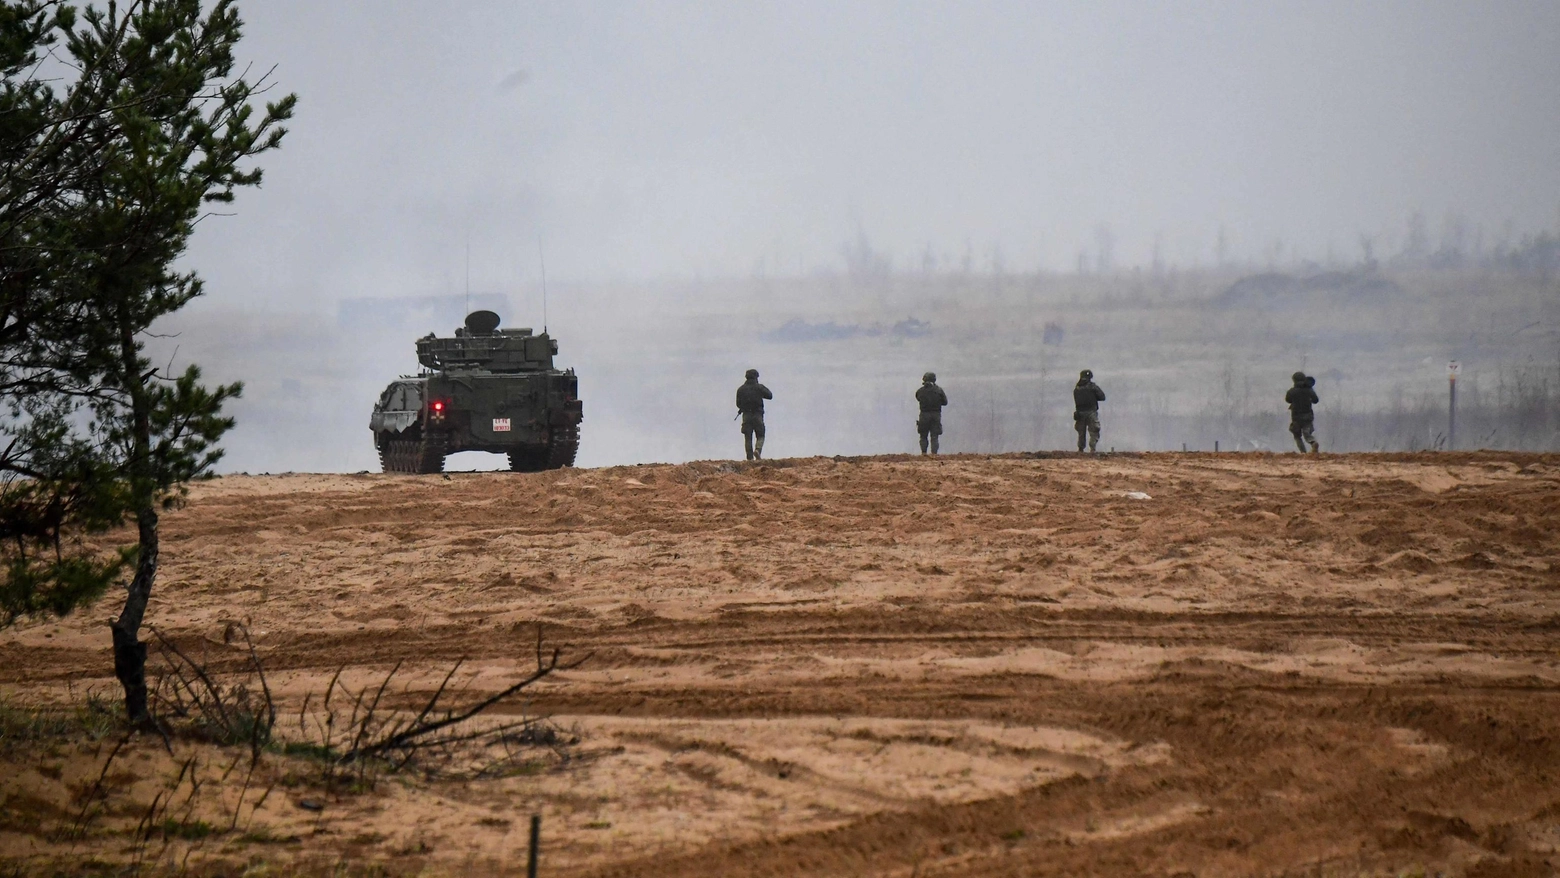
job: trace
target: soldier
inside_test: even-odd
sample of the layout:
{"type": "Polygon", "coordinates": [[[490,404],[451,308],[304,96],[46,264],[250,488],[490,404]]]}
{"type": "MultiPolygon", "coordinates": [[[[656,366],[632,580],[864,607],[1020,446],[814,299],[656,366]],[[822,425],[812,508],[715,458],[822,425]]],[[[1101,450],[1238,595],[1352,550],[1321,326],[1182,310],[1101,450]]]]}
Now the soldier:
{"type": "Polygon", "coordinates": [[[1073,391],[1075,403],[1075,425],[1078,435],[1078,452],[1085,451],[1085,441],[1087,436],[1088,450],[1092,453],[1096,451],[1101,431],[1099,416],[1099,403],[1106,399],[1104,392],[1093,380],[1092,370],[1085,369],[1080,372],[1080,377],[1073,391]]]}
{"type": "Polygon", "coordinates": [[[736,391],[736,403],[741,419],[741,424],[747,460],[762,459],[765,433],[764,416],[764,400],[773,398],[771,391],[766,387],[758,382],[759,372],[755,369],[748,369],[745,374],[746,380],[736,391]]]}
{"type": "Polygon", "coordinates": [[[936,383],[935,373],[928,372],[923,375],[923,385],[914,393],[919,406],[919,416],[917,422],[921,452],[925,456],[930,446],[930,454],[937,455],[939,450],[939,438],[942,432],[941,409],[948,404],[946,393],[936,383]]]}
{"type": "Polygon", "coordinates": [[[1314,389],[1316,378],[1307,376],[1302,372],[1297,372],[1292,375],[1293,385],[1286,394],[1285,400],[1291,411],[1291,420],[1290,429],[1300,453],[1304,453],[1308,441],[1311,453],[1319,453],[1319,444],[1314,435],[1314,405],[1319,403],[1319,398],[1314,389]]]}

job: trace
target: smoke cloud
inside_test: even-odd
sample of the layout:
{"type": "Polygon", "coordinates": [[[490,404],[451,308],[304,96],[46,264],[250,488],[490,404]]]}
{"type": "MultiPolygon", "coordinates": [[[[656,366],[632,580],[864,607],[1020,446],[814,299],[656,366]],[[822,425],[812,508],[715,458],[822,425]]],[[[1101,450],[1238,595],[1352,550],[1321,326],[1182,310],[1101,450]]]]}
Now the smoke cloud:
{"type": "MultiPolygon", "coordinates": [[[[951,394],[949,449],[986,450],[1070,443],[1066,387],[1085,364],[1107,384],[1107,445],[1168,448],[1215,439],[1277,446],[1287,440],[1274,399],[1295,367],[1338,373],[1321,384],[1341,446],[1434,445],[1433,417],[1410,429],[1347,419],[1439,406],[1445,360],[1463,355],[1485,405],[1559,390],[1554,286],[1542,241],[1560,226],[1560,8],[1550,3],[985,3],[318,4],[271,0],[247,4],[244,53],[302,101],[284,149],[265,158],[265,187],[239,195],[235,215],[203,222],[186,262],[207,280],[208,296],[179,317],[158,351],[249,383],[225,467],[253,471],[372,468],[367,411],[387,380],[414,369],[413,338],[454,328],[467,298],[500,304],[508,326],[542,324],[541,255],[549,281],[546,319],[587,400],[582,465],[729,455],[739,444],[728,398],[750,364],[774,390],[775,454],[911,450],[912,393],[920,372],[935,368],[951,394]],[[1285,277],[1298,286],[1222,297],[1244,277],[1285,277]],[[1373,296],[1349,285],[1372,271],[1396,286],[1373,296]],[[893,330],[913,318],[925,331],[893,330]]],[[[1494,427],[1489,442],[1517,442],[1517,427],[1494,427]]]]}

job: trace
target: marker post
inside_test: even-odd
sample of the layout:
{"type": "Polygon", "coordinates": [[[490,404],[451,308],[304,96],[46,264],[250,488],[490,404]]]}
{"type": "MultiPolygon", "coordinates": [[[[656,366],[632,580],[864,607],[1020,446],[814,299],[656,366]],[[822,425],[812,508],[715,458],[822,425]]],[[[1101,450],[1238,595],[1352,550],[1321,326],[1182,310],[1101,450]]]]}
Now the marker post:
{"type": "Polygon", "coordinates": [[[1456,423],[1457,379],[1460,373],[1461,366],[1459,361],[1449,361],[1447,368],[1449,383],[1449,421],[1447,450],[1455,450],[1456,441],[1456,423]]]}

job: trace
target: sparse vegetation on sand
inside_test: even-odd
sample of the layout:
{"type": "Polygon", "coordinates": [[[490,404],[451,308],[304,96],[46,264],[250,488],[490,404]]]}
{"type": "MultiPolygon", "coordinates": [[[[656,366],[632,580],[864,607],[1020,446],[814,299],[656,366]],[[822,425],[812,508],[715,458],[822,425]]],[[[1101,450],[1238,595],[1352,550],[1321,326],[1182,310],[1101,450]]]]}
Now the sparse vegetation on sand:
{"type": "Polygon", "coordinates": [[[269,691],[277,718],[255,769],[247,720],[222,744],[196,706],[174,722],[169,745],[153,732],[128,740],[82,701],[83,686],[111,687],[90,617],[24,625],[0,641],[0,687],[12,709],[0,769],[0,851],[23,873],[81,867],[209,874],[333,874],[512,874],[524,859],[530,814],[542,815],[544,874],[690,876],[798,873],[836,875],[1102,873],[1487,874],[1547,868],[1560,762],[1552,733],[1560,630],[1560,457],[1510,453],[1298,456],[1180,453],[780,459],[514,474],[228,477],[200,484],[165,523],[171,552],[159,632],[214,684],[246,716],[270,715],[231,693],[269,691]],[[438,696],[434,712],[482,703],[536,670],[536,622],[553,642],[590,645],[592,661],[539,679],[468,726],[488,736],[430,748],[396,773],[405,755],[387,747],[372,763],[344,759],[356,739],[389,741],[438,696]],[[266,674],[259,684],[246,630],[266,674]]]}

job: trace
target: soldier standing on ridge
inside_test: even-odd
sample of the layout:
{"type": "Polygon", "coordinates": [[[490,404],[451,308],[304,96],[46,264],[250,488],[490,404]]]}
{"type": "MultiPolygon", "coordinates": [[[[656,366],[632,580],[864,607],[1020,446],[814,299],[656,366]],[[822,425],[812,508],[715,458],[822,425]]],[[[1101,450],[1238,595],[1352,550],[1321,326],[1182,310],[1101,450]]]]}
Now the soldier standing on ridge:
{"type": "Polygon", "coordinates": [[[1092,453],[1096,452],[1101,430],[1099,415],[1099,403],[1106,399],[1104,392],[1093,380],[1092,370],[1085,369],[1080,372],[1080,378],[1073,391],[1075,403],[1075,425],[1078,435],[1078,452],[1085,451],[1085,441],[1087,436],[1088,450],[1092,453]]]}
{"type": "Polygon", "coordinates": [[[921,452],[925,456],[930,446],[930,454],[937,455],[939,450],[939,438],[942,432],[941,409],[948,404],[946,393],[936,383],[935,373],[928,372],[923,375],[923,385],[914,393],[919,406],[919,416],[917,422],[921,452]]]}
{"type": "Polygon", "coordinates": [[[745,374],[746,380],[736,391],[736,406],[741,417],[741,424],[747,460],[761,459],[765,436],[764,413],[764,400],[773,398],[771,391],[766,387],[758,382],[759,372],[755,369],[748,369],[745,374]]]}
{"type": "Polygon", "coordinates": [[[1311,453],[1319,453],[1319,444],[1314,435],[1314,405],[1319,403],[1319,398],[1314,389],[1316,378],[1307,376],[1302,372],[1297,372],[1292,375],[1293,385],[1286,394],[1285,400],[1291,411],[1291,420],[1290,429],[1300,453],[1304,453],[1307,449],[1305,443],[1309,443],[1311,453]]]}

